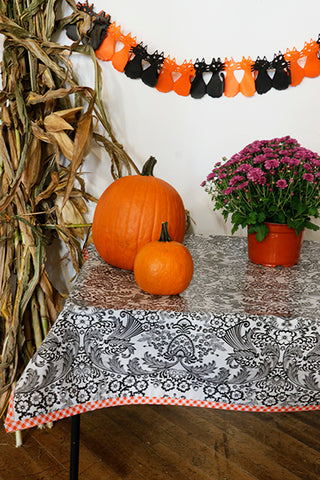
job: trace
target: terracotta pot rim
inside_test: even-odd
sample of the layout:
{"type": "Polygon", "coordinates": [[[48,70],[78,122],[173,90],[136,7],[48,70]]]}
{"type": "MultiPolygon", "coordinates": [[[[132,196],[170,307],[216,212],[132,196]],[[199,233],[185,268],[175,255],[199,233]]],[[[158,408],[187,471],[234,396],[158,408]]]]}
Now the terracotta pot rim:
{"type": "MultiPolygon", "coordinates": [[[[291,226],[290,228],[287,224],[283,224],[274,222],[263,222],[264,224],[268,226],[270,232],[273,233],[280,233],[288,231],[295,231],[291,226]]],[[[297,234],[298,236],[303,234],[304,229],[299,233],[301,234],[297,234]]],[[[250,234],[248,232],[248,235],[256,235],[255,231],[254,233],[250,234]]]]}

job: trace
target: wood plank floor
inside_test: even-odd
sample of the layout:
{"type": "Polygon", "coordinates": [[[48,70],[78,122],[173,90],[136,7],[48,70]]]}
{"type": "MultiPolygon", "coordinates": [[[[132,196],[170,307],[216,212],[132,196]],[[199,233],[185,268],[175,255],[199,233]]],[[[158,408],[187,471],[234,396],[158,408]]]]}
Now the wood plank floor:
{"type": "MultiPolygon", "coordinates": [[[[79,480],[320,480],[320,412],[307,412],[272,414],[236,412],[187,407],[157,406],[129,406],[105,409],[83,414],[81,418],[81,431],[79,480]]],[[[23,448],[15,448],[15,434],[6,434],[2,423],[0,429],[0,480],[69,480],[70,418],[56,422],[52,430],[35,428],[23,432],[23,448]]]]}

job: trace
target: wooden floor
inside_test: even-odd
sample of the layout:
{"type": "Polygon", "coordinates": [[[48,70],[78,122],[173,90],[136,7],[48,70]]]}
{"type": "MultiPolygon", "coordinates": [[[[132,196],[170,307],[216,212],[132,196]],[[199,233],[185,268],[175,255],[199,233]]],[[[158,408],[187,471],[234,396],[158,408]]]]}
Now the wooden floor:
{"type": "MultiPolygon", "coordinates": [[[[320,412],[311,412],[271,414],[234,412],[187,407],[155,406],[130,406],[105,409],[83,414],[81,418],[81,434],[79,480],[299,480],[320,480],[320,412]]],[[[70,418],[57,422],[51,430],[34,428],[23,432],[23,448],[15,448],[15,434],[5,434],[3,424],[0,431],[0,480],[68,480],[70,429],[70,418]]]]}

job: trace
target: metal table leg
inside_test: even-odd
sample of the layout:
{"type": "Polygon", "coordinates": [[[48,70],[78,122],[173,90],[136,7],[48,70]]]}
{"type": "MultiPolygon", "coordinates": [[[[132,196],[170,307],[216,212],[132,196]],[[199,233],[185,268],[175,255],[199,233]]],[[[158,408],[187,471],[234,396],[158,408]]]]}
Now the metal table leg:
{"type": "Polygon", "coordinates": [[[78,480],[79,456],[79,451],[80,429],[80,414],[71,417],[71,439],[70,462],[70,475],[69,480],[78,480]]]}

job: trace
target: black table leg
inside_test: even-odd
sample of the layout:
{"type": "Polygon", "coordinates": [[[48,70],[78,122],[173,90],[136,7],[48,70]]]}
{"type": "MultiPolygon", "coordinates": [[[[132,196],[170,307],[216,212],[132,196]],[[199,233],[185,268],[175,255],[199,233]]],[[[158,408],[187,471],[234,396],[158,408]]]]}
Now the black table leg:
{"type": "Polygon", "coordinates": [[[71,417],[71,440],[70,463],[70,475],[69,480],[78,480],[79,455],[79,451],[80,429],[80,413],[71,417]]]}

